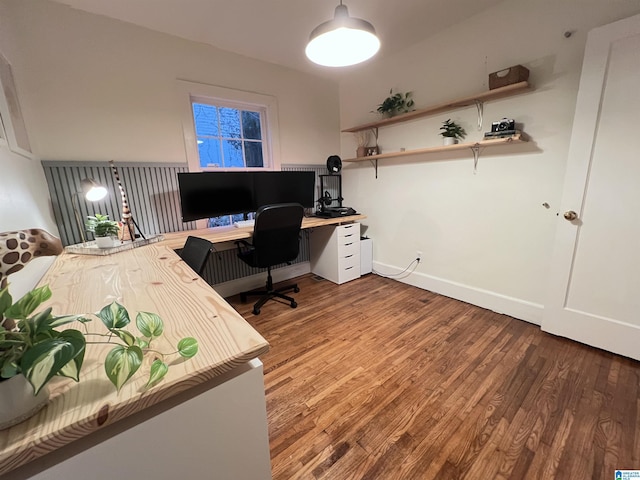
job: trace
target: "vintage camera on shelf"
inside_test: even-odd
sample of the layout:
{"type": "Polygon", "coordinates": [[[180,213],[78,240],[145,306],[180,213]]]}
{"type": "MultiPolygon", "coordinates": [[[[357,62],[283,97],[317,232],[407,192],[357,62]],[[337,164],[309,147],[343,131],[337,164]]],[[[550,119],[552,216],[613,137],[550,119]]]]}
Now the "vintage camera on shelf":
{"type": "Polygon", "coordinates": [[[506,131],[515,130],[515,121],[512,119],[503,118],[502,120],[496,122],[492,122],[491,132],[502,132],[506,131]]]}
{"type": "Polygon", "coordinates": [[[515,120],[506,118],[504,118],[499,121],[492,122],[491,131],[484,134],[484,138],[502,138],[511,136],[515,135],[520,132],[516,129],[515,120]]]}

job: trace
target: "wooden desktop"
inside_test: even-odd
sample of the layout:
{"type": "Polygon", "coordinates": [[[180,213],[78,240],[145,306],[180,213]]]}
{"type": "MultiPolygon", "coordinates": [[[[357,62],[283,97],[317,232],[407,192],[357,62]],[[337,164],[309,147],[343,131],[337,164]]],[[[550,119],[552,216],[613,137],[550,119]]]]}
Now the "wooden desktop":
{"type": "MultiPolygon", "coordinates": [[[[227,227],[220,227],[174,232],[164,234],[164,240],[160,243],[174,249],[180,249],[183,247],[187,237],[191,235],[204,238],[214,243],[232,242],[238,240],[252,237],[253,227],[246,227],[238,228],[234,226],[227,227]]],[[[360,214],[331,218],[316,217],[314,216],[303,218],[301,229],[309,229],[332,225],[339,225],[354,222],[366,218],[366,215],[360,214]]]]}
{"type": "Polygon", "coordinates": [[[163,381],[147,391],[144,387],[151,359],[146,359],[140,372],[117,393],[104,372],[104,358],[112,346],[88,344],[79,384],[67,378],[55,378],[50,384],[51,399],[47,406],[33,417],[0,433],[0,477],[9,480],[29,478],[38,480],[62,478],[104,480],[114,478],[174,478],[271,479],[262,364],[256,357],[268,351],[269,345],[233,308],[183,262],[170,246],[153,244],[108,256],[97,256],[62,253],[39,284],[49,284],[54,296],[44,307],[52,306],[54,314],[94,312],[115,300],[125,306],[133,316],[139,311],[156,312],[164,321],[166,343],[174,345],[180,337],[193,336],[199,340],[199,353],[189,361],[175,360],[163,381]]]}

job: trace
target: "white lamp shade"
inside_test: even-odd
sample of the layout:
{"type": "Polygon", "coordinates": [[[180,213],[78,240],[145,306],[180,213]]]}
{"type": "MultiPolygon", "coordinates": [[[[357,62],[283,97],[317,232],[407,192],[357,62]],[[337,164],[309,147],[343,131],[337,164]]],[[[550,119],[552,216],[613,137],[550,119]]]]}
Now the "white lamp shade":
{"type": "Polygon", "coordinates": [[[342,4],[336,7],[334,19],[320,25],[314,29],[310,36],[310,40],[305,51],[308,58],[313,62],[323,66],[340,67],[358,64],[374,56],[380,48],[380,42],[372,25],[364,20],[348,16],[347,7],[342,4]]]}
{"type": "Polygon", "coordinates": [[[86,200],[94,202],[102,199],[106,196],[108,192],[106,188],[98,183],[92,179],[83,179],[81,182],[83,192],[86,200]]]}

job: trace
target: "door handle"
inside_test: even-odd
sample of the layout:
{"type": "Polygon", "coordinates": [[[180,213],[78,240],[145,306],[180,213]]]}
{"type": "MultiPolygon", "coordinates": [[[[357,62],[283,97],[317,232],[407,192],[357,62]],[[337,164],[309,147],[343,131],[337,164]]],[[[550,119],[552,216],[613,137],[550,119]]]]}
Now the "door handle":
{"type": "Polygon", "coordinates": [[[563,215],[566,220],[571,221],[576,220],[578,217],[577,213],[575,211],[571,210],[564,212],[564,214],[563,215]]]}

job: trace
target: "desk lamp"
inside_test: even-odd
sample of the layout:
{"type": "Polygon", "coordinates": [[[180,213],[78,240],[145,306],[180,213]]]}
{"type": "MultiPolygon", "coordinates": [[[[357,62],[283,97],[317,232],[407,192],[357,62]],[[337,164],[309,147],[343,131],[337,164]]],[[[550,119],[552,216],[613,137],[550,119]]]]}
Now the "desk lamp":
{"type": "Polygon", "coordinates": [[[80,217],[79,208],[79,202],[78,197],[81,192],[86,200],[93,202],[103,199],[107,194],[107,189],[103,186],[94,180],[89,178],[86,178],[81,181],[81,191],[77,191],[73,193],[71,201],[78,227],[80,231],[82,242],[84,245],[86,242],[85,229],[80,217]]]}

